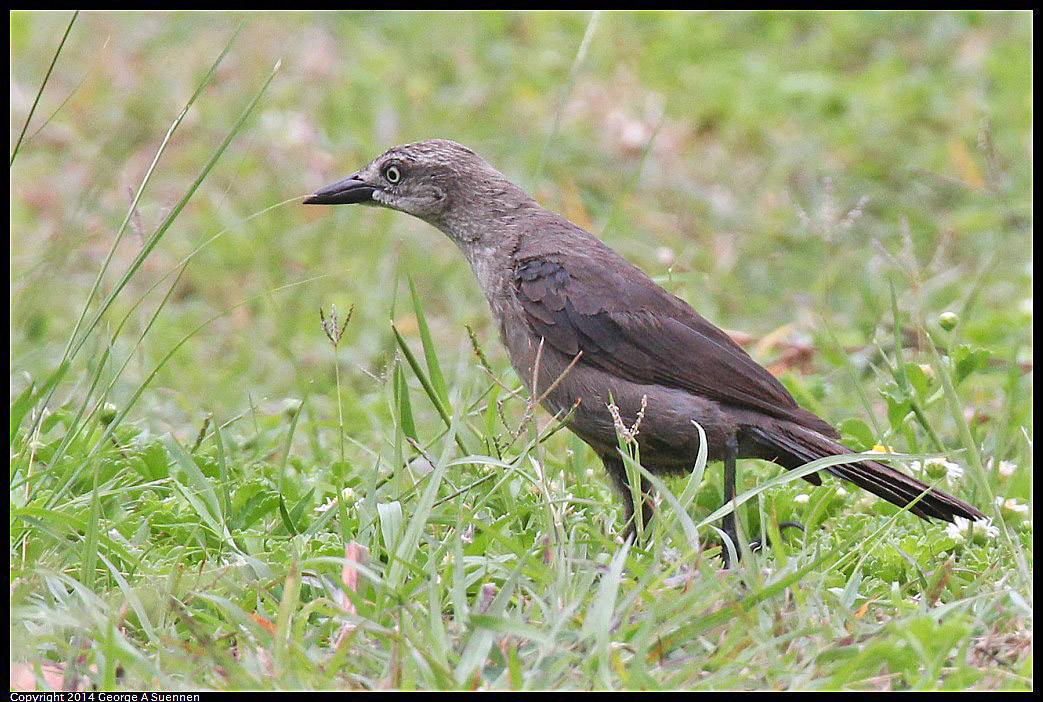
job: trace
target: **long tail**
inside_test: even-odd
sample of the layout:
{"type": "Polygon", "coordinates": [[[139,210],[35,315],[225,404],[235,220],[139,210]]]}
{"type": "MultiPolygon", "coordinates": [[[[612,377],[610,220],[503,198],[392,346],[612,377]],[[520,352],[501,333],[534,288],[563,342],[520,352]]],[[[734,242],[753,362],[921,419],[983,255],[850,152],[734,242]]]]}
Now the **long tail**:
{"type": "MultiPolygon", "coordinates": [[[[848,481],[902,508],[923,495],[908,511],[922,518],[936,518],[953,523],[955,516],[975,520],[985,518],[984,514],[970,504],[904,474],[884,464],[869,460],[864,460],[856,463],[835,465],[823,471],[848,481]]],[[[788,469],[798,468],[809,462],[825,457],[850,453],[849,449],[815,432],[793,424],[778,422],[768,431],[759,427],[747,427],[746,434],[768,454],[775,454],[773,461],[788,469]]],[[[818,484],[817,473],[807,477],[818,484]]]]}

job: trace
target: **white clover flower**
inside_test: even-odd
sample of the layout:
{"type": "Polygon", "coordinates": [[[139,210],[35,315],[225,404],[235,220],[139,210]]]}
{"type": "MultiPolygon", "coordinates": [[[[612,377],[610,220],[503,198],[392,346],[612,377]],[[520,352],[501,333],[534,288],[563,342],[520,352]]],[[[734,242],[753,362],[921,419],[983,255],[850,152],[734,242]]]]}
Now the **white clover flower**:
{"type": "Polygon", "coordinates": [[[664,246],[656,248],[655,252],[656,258],[661,265],[670,266],[676,261],[676,256],[674,252],[671,248],[664,246]]]}
{"type": "Polygon", "coordinates": [[[937,479],[944,476],[948,482],[955,482],[961,479],[964,474],[964,469],[961,465],[947,460],[943,457],[934,457],[926,459],[922,464],[920,461],[912,461],[910,464],[911,469],[917,472],[922,472],[932,479],[937,479]]]}
{"type": "Polygon", "coordinates": [[[802,505],[808,503],[810,499],[810,495],[803,493],[796,495],[793,499],[793,503],[802,505]]]}
{"type": "Polygon", "coordinates": [[[946,527],[946,534],[957,541],[982,541],[995,538],[999,533],[999,528],[992,524],[992,519],[987,517],[972,522],[968,519],[956,515],[953,523],[946,527]]]}
{"type": "Polygon", "coordinates": [[[953,522],[946,526],[945,530],[947,535],[959,543],[964,540],[970,529],[971,522],[966,518],[959,516],[955,516],[953,522]]]}
{"type": "Polygon", "coordinates": [[[1001,460],[997,463],[994,459],[990,459],[988,463],[988,468],[991,470],[995,469],[1000,477],[1007,478],[1013,474],[1017,467],[1016,463],[1009,461],[1001,460]]]}
{"type": "Polygon", "coordinates": [[[1000,532],[999,528],[992,523],[992,518],[988,516],[987,518],[976,520],[974,524],[975,529],[982,529],[986,537],[991,539],[997,537],[1000,532]]]}
{"type": "MultiPolygon", "coordinates": [[[[340,493],[342,501],[346,504],[350,504],[354,502],[355,496],[354,490],[350,487],[344,487],[340,493]]],[[[328,497],[324,503],[315,508],[317,512],[323,513],[331,509],[336,503],[335,497],[328,497]]]]}
{"type": "Polygon", "coordinates": [[[958,482],[964,475],[964,468],[959,464],[942,460],[939,459],[941,464],[946,469],[946,477],[949,482],[958,482]]]}
{"type": "Polygon", "coordinates": [[[844,497],[847,496],[848,492],[842,487],[838,487],[835,494],[840,497],[844,497]]]}
{"type": "Polygon", "coordinates": [[[1029,511],[1029,507],[1027,504],[1023,504],[1014,498],[1009,498],[1005,499],[998,495],[995,499],[996,505],[1002,510],[1021,516],[1027,515],[1029,511]]]}

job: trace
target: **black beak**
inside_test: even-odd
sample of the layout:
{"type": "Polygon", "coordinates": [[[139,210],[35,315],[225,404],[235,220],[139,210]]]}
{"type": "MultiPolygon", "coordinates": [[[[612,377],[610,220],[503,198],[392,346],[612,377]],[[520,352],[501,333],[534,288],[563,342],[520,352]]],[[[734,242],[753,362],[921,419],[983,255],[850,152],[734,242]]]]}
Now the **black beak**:
{"type": "Polygon", "coordinates": [[[375,187],[354,176],[350,176],[327,186],[322,188],[303,201],[303,204],[329,205],[344,204],[353,204],[371,202],[373,193],[377,191],[375,187]]]}

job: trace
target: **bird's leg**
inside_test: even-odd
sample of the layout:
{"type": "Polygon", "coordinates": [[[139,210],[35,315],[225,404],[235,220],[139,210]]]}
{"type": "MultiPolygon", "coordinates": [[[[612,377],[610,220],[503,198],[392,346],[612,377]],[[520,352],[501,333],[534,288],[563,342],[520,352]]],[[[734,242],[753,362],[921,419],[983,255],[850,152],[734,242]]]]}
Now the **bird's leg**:
{"type": "MultiPolygon", "coordinates": [[[[736,483],[737,471],[736,467],[738,452],[737,442],[733,436],[726,441],[726,453],[724,463],[724,478],[725,504],[733,503],[733,510],[722,519],[722,530],[731,540],[735,548],[737,559],[741,559],[742,553],[738,540],[736,506],[734,502],[736,495],[736,483]]],[[[804,527],[800,522],[794,521],[786,521],[779,524],[780,533],[786,528],[799,528],[803,533],[804,527]]],[[[729,553],[726,544],[722,544],[722,557],[725,569],[730,567],[729,553]]],[[[749,544],[751,551],[759,551],[763,546],[759,539],[749,544]]]]}
{"type": "MultiPolygon", "coordinates": [[[[638,532],[635,516],[634,502],[626,472],[625,465],[619,456],[606,453],[601,455],[605,468],[613,479],[613,483],[623,500],[625,521],[624,538],[632,538],[632,542],[636,543],[638,532]]],[[[654,513],[654,506],[651,495],[652,489],[651,483],[642,477],[641,482],[641,493],[643,497],[642,520],[642,526],[646,528],[654,513]]]]}
{"type": "MultiPolygon", "coordinates": [[[[741,554],[736,525],[736,511],[737,507],[734,503],[736,495],[736,465],[738,453],[737,441],[733,435],[726,440],[726,452],[724,462],[724,504],[732,503],[733,509],[730,513],[726,514],[722,520],[722,531],[730,538],[735,549],[737,559],[741,558],[741,554]]],[[[722,543],[722,557],[725,569],[731,566],[727,544],[722,543]]]]}

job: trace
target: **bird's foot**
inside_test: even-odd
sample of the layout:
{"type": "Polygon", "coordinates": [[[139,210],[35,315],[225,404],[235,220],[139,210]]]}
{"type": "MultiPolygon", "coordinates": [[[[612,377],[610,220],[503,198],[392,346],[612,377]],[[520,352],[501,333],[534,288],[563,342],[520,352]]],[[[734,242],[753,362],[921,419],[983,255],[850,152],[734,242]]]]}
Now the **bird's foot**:
{"type": "MultiPolygon", "coordinates": [[[[721,556],[724,568],[729,570],[731,563],[727,543],[723,541],[721,543],[721,556]]],[[[785,521],[778,524],[780,533],[788,528],[796,528],[804,532],[805,528],[800,522],[794,521],[785,521]]],[[[759,539],[749,542],[749,547],[752,552],[760,551],[764,545],[770,545],[770,539],[766,538],[764,543],[759,539]]],[[[732,533],[726,532],[731,539],[733,544],[737,542],[737,537],[732,533]]],[[[737,560],[741,558],[741,551],[736,551],[737,560]]]]}
{"type": "MultiPolygon", "coordinates": [[[[780,533],[781,534],[785,528],[796,528],[805,533],[805,528],[800,522],[794,521],[779,522],[778,528],[780,533]]],[[[759,539],[750,542],[750,547],[751,551],[759,551],[765,545],[770,545],[770,539],[766,537],[763,545],[759,539]]]]}

